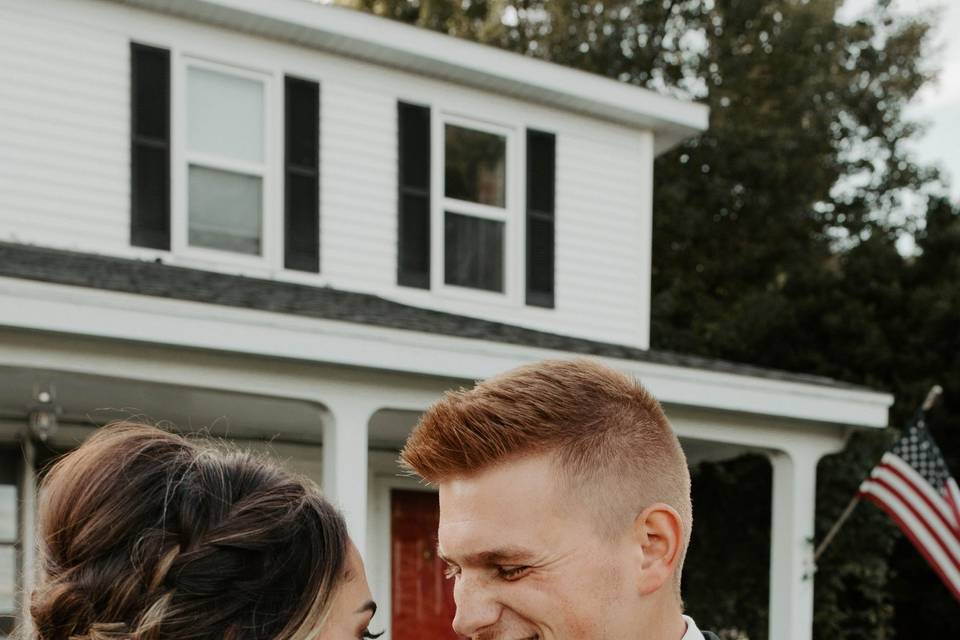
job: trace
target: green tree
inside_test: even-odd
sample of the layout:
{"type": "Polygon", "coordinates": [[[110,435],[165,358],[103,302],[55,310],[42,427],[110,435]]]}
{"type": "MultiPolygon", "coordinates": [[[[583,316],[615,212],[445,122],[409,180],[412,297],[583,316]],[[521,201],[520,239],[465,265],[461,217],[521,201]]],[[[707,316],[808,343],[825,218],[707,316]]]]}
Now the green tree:
{"type": "MultiPolygon", "coordinates": [[[[928,208],[924,228],[916,234],[922,254],[907,265],[906,286],[911,291],[908,304],[903,310],[908,325],[903,344],[892,346],[899,351],[897,383],[905,397],[919,398],[934,382],[943,385],[945,391],[943,403],[931,414],[931,430],[956,478],[960,475],[960,329],[960,207],[942,198],[934,198],[928,208]]],[[[895,575],[889,589],[896,606],[894,625],[898,637],[948,637],[955,633],[958,604],[907,540],[900,536],[889,562],[895,575]]]]}

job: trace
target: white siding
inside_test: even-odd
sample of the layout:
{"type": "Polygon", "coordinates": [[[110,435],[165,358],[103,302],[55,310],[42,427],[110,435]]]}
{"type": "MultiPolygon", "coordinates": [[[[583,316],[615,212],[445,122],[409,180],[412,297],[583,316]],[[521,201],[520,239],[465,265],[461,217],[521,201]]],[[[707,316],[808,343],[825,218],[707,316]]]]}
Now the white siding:
{"type": "Polygon", "coordinates": [[[396,99],[374,88],[332,81],[322,84],[321,129],[321,272],[340,288],[382,293],[385,286],[390,288],[396,273],[397,181],[396,99]]]}
{"type": "Polygon", "coordinates": [[[97,31],[46,15],[42,3],[0,1],[0,199],[0,239],[76,249],[106,250],[126,244],[128,236],[128,105],[127,62],[124,53],[128,42],[122,34],[97,31]]]}
{"type": "MultiPolygon", "coordinates": [[[[318,52],[105,2],[89,0],[0,1],[0,213],[0,239],[182,264],[373,293],[411,304],[570,335],[647,347],[649,283],[649,234],[653,140],[651,134],[552,109],[318,52]],[[176,249],[172,254],[129,247],[129,40],[170,47],[174,67],[187,55],[266,72],[278,80],[287,72],[321,82],[321,275],[284,272],[278,250],[257,266],[203,261],[176,249]],[[520,290],[510,301],[407,289],[396,287],[397,178],[396,101],[400,99],[431,105],[434,110],[509,127],[521,141],[525,126],[557,133],[557,309],[525,308],[520,290]]],[[[267,225],[279,234],[282,199],[275,197],[265,215],[267,225]]],[[[524,172],[518,161],[509,178],[518,181],[524,172]]],[[[523,228],[522,206],[514,223],[523,228]]]]}

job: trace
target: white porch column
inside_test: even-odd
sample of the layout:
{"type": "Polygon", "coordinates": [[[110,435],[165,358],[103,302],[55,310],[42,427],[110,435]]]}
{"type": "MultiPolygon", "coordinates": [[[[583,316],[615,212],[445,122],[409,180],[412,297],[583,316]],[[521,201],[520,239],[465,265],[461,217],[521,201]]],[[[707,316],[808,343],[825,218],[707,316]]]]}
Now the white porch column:
{"type": "Polygon", "coordinates": [[[814,593],[812,554],[813,548],[816,484],[816,467],[820,456],[818,452],[801,450],[789,453],[775,452],[769,455],[772,466],[772,526],[770,571],[769,638],[779,640],[810,640],[812,636],[814,593]]]}
{"type": "Polygon", "coordinates": [[[368,465],[368,441],[369,421],[375,410],[363,399],[346,396],[334,402],[325,401],[332,415],[324,426],[323,447],[323,489],[327,498],[343,512],[351,538],[362,554],[366,546],[368,465]]]}
{"type": "Polygon", "coordinates": [[[36,551],[38,544],[36,536],[37,500],[36,454],[34,444],[30,439],[29,426],[25,431],[22,447],[23,456],[20,483],[20,521],[21,563],[20,567],[21,585],[21,609],[19,622],[24,637],[31,637],[32,627],[32,618],[30,614],[30,596],[35,585],[38,568],[36,551]]]}

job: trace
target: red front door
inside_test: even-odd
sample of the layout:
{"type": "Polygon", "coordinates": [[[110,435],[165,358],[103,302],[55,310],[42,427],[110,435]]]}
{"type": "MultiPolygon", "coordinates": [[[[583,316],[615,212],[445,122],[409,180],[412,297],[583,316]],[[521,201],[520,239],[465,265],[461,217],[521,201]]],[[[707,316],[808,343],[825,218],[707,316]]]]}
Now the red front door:
{"type": "Polygon", "coordinates": [[[437,530],[439,519],[439,507],[436,493],[424,491],[391,490],[392,581],[392,640],[454,640],[459,637],[452,631],[451,625],[455,612],[453,593],[453,581],[444,577],[444,564],[437,556],[437,530]]]}

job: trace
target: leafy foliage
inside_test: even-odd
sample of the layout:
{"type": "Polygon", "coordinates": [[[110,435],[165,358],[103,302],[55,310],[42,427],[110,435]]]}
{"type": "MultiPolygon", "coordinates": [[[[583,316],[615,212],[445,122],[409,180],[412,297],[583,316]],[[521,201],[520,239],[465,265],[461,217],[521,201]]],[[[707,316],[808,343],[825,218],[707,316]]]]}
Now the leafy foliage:
{"type": "Polygon", "coordinates": [[[763,553],[758,557],[757,550],[769,550],[771,511],[771,466],[763,456],[746,455],[723,463],[703,462],[697,468],[693,484],[694,522],[690,548],[684,567],[683,586],[686,609],[693,618],[724,638],[766,638],[768,619],[769,567],[767,554],[763,553]],[[736,496],[736,510],[729,509],[732,496],[736,496]]]}
{"type": "MultiPolygon", "coordinates": [[[[932,16],[896,14],[889,0],[879,0],[861,19],[842,24],[835,19],[841,0],[343,0],[356,8],[665,92],[701,100],[712,108],[709,131],[656,160],[652,337],[655,347],[834,377],[895,393],[893,424],[902,424],[934,381],[946,387],[944,406],[933,413],[931,428],[955,473],[960,473],[960,209],[942,197],[937,175],[912,159],[906,146],[918,127],[903,116],[907,103],[932,76],[926,42],[932,16]],[[904,237],[916,239],[916,255],[903,255],[896,246],[904,237]]],[[[957,606],[931,570],[878,509],[863,504],[821,561],[816,582],[815,636],[831,640],[949,637],[957,606]]],[[[697,528],[685,578],[688,607],[710,625],[741,631],[754,640],[766,637],[767,560],[758,561],[754,550],[769,548],[770,471],[762,459],[749,457],[700,467],[695,478],[697,528]],[[731,523],[728,505],[730,495],[737,495],[739,520],[731,523]]],[[[820,462],[816,532],[822,537],[896,433],[856,433],[843,453],[820,462]]]]}

